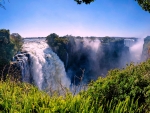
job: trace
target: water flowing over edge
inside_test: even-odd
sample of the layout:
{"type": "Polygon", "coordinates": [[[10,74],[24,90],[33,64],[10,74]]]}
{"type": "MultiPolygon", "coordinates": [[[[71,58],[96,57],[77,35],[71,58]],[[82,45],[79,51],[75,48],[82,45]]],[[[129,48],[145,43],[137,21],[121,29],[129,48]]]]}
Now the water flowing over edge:
{"type": "Polygon", "coordinates": [[[60,87],[65,87],[69,88],[70,82],[66,75],[66,74],[63,62],[61,61],[57,55],[49,47],[45,41],[46,40],[25,40],[24,44],[23,45],[23,51],[27,51],[30,55],[30,73],[33,79],[33,82],[38,88],[42,90],[46,90],[48,91],[52,89],[53,90],[59,90],[62,88],[60,87]]]}

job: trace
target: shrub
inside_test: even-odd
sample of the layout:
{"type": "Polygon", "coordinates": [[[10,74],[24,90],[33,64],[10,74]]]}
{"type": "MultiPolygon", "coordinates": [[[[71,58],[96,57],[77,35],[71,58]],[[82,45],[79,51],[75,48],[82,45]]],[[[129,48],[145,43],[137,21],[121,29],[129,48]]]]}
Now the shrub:
{"type": "Polygon", "coordinates": [[[7,82],[0,81],[0,112],[11,112],[9,113],[17,112],[21,112],[28,113],[32,112],[37,113],[47,112],[54,113],[58,112],[61,113],[113,113],[142,113],[150,111],[150,70],[149,72],[150,66],[150,60],[142,63],[135,66],[135,65],[131,64],[121,71],[117,69],[109,71],[108,75],[104,78],[100,77],[99,79],[94,82],[90,83],[87,91],[83,91],[73,96],[73,95],[67,91],[65,95],[61,96],[56,93],[50,96],[44,92],[39,90],[35,87],[29,84],[11,81],[5,81],[7,82]]]}
{"type": "MultiPolygon", "coordinates": [[[[121,102],[126,101],[127,98],[131,98],[129,99],[134,101],[132,102],[134,103],[136,103],[136,100],[140,109],[141,106],[145,107],[145,110],[150,110],[149,106],[150,100],[150,60],[147,61],[142,63],[136,66],[133,63],[126,67],[125,69],[121,70],[117,69],[109,71],[109,72],[106,78],[104,78],[100,77],[97,81],[90,83],[89,87],[86,93],[86,94],[91,96],[92,101],[97,108],[99,108],[99,106],[103,106],[103,108],[105,111],[106,112],[110,112],[109,110],[118,105],[121,102]],[[113,106],[109,107],[111,106],[106,106],[106,103],[111,104],[113,104],[113,106]]],[[[133,103],[133,108],[137,105],[135,104],[135,106],[133,103]]],[[[139,111],[135,109],[136,112],[140,112],[139,111]]],[[[144,110],[144,108],[142,112],[146,112],[144,110]]]]}

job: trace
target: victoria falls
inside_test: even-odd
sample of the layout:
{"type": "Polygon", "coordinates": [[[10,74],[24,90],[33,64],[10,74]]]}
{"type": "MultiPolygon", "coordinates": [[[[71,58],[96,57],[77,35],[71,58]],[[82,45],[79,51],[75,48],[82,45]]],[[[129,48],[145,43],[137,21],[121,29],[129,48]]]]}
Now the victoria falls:
{"type": "Polygon", "coordinates": [[[143,40],[136,38],[130,37],[132,38],[118,37],[83,37],[67,36],[59,37],[57,34],[53,33],[45,37],[30,37],[22,39],[23,43],[22,47],[22,51],[20,51],[14,56],[13,61],[19,68],[21,73],[20,77],[22,81],[35,84],[38,88],[44,90],[52,88],[52,89],[56,89],[60,87],[60,83],[61,85],[67,88],[71,88],[73,86],[77,86],[81,84],[87,85],[90,81],[95,80],[99,77],[106,77],[107,72],[112,69],[118,68],[122,69],[128,64],[132,62],[136,63],[140,63],[140,62],[145,59],[141,59],[143,47],[143,40]]]}
{"type": "Polygon", "coordinates": [[[150,0],[68,0],[0,0],[0,113],[149,113],[150,111],[150,26],[149,22],[150,18],[150,0]]]}

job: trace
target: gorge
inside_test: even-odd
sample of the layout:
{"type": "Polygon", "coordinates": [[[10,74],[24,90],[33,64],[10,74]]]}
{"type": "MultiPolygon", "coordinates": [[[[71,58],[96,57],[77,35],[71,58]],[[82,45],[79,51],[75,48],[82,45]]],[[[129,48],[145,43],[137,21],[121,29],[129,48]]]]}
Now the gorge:
{"type": "Polygon", "coordinates": [[[31,38],[23,38],[24,42],[22,52],[15,55],[14,60],[17,63],[21,70],[22,77],[22,81],[32,83],[38,87],[39,89],[49,91],[50,89],[55,90],[62,89],[62,87],[70,88],[75,85],[76,86],[81,84],[88,84],[92,80],[96,80],[99,76],[104,77],[109,70],[117,68],[125,68],[126,64],[132,62],[132,61],[136,63],[141,61],[141,57],[143,45],[143,41],[139,41],[139,39],[135,38],[111,37],[105,37],[101,38],[95,37],[80,37],[66,36],[64,37],[58,37],[51,39],[54,44],[51,43],[51,46],[48,46],[48,38],[46,37],[41,38],[37,37],[31,38]],[[65,44],[64,42],[65,39],[65,44]]]}

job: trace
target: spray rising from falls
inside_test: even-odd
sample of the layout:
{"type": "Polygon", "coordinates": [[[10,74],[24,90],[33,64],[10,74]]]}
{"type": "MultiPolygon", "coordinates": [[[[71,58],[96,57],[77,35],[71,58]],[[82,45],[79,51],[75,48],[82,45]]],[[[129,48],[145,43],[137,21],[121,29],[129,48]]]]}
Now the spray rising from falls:
{"type": "Polygon", "coordinates": [[[25,39],[23,47],[23,50],[28,52],[30,56],[30,73],[32,77],[33,81],[33,82],[39,89],[43,90],[47,90],[51,89],[55,90],[59,88],[59,90],[61,86],[66,87],[68,88],[70,83],[66,75],[66,74],[63,62],[59,59],[59,58],[48,46],[45,40],[33,39],[34,40],[29,39],[25,39]]]}
{"type": "Polygon", "coordinates": [[[136,63],[141,62],[142,59],[141,59],[143,48],[144,40],[143,39],[139,39],[135,44],[130,47],[131,59],[132,62],[136,63]]]}

